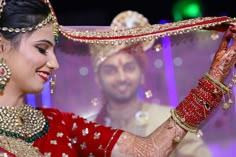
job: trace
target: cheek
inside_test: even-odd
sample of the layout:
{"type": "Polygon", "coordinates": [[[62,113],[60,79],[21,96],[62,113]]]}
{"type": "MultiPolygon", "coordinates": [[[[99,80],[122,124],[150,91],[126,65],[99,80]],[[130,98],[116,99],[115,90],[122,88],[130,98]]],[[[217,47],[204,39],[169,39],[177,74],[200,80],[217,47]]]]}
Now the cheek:
{"type": "Polygon", "coordinates": [[[111,86],[113,84],[114,80],[114,78],[110,76],[108,77],[107,75],[106,77],[102,77],[101,76],[100,81],[103,87],[104,86],[111,86]]]}
{"type": "Polygon", "coordinates": [[[45,57],[42,55],[38,55],[30,54],[32,55],[28,55],[26,59],[25,57],[25,61],[33,67],[35,68],[39,68],[46,64],[46,57],[45,57]]]}
{"type": "Polygon", "coordinates": [[[44,59],[33,59],[35,60],[31,60],[32,65],[33,65],[37,68],[39,68],[46,64],[46,60],[44,59]]]}
{"type": "Polygon", "coordinates": [[[32,46],[28,47],[30,46],[22,46],[18,52],[22,60],[22,62],[25,62],[32,66],[39,66],[45,63],[46,61],[46,56],[45,56],[38,52],[39,51],[35,48],[32,48],[32,46]]]}
{"type": "Polygon", "coordinates": [[[137,71],[133,73],[130,73],[129,78],[133,80],[135,82],[141,82],[142,80],[142,74],[139,72],[137,71]]]}

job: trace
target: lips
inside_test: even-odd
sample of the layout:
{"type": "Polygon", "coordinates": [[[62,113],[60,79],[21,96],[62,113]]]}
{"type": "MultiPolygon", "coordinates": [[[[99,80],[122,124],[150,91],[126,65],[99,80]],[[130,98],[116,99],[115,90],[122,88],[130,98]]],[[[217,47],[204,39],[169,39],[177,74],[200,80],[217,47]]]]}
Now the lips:
{"type": "Polygon", "coordinates": [[[117,86],[117,89],[120,91],[124,91],[128,89],[128,86],[124,85],[122,86],[117,86]]]}
{"type": "Polygon", "coordinates": [[[48,81],[50,74],[49,72],[45,71],[37,71],[37,73],[45,82],[48,81]]]}
{"type": "Polygon", "coordinates": [[[116,85],[115,88],[120,92],[124,92],[128,90],[130,86],[128,85],[130,84],[124,83],[122,84],[116,85]]]}

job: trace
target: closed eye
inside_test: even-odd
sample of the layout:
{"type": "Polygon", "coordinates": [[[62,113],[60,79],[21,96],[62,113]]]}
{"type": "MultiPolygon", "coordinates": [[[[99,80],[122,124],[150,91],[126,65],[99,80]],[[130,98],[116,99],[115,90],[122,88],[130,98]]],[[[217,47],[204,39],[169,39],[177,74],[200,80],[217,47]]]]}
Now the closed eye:
{"type": "Polygon", "coordinates": [[[41,54],[42,54],[46,55],[47,53],[48,52],[44,49],[38,46],[35,46],[41,54]]]}

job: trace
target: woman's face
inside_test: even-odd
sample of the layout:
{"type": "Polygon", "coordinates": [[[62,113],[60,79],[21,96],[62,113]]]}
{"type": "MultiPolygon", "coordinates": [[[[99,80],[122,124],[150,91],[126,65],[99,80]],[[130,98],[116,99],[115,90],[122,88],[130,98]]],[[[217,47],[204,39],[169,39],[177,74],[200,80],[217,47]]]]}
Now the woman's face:
{"type": "Polygon", "coordinates": [[[47,25],[33,32],[31,35],[27,34],[23,34],[22,38],[18,46],[16,47],[11,46],[10,43],[6,44],[6,53],[5,51],[4,56],[6,63],[9,67],[12,73],[9,81],[6,86],[8,89],[21,92],[25,94],[26,93],[37,93],[43,90],[44,85],[46,81],[48,81],[49,77],[53,70],[55,70],[59,67],[58,62],[54,53],[54,48],[55,44],[52,24],[47,24],[47,25]]]}

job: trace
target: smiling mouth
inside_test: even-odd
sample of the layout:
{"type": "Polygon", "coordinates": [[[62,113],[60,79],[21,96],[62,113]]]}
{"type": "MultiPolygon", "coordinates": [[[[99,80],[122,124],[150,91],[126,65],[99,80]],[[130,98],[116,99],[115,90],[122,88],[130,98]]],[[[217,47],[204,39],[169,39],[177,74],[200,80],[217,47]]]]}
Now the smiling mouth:
{"type": "Polygon", "coordinates": [[[116,86],[116,89],[121,92],[123,92],[129,89],[129,86],[127,85],[118,85],[120,86],[116,86]]]}
{"type": "Polygon", "coordinates": [[[45,82],[49,80],[50,73],[49,72],[45,72],[39,71],[37,73],[45,82]]]}

